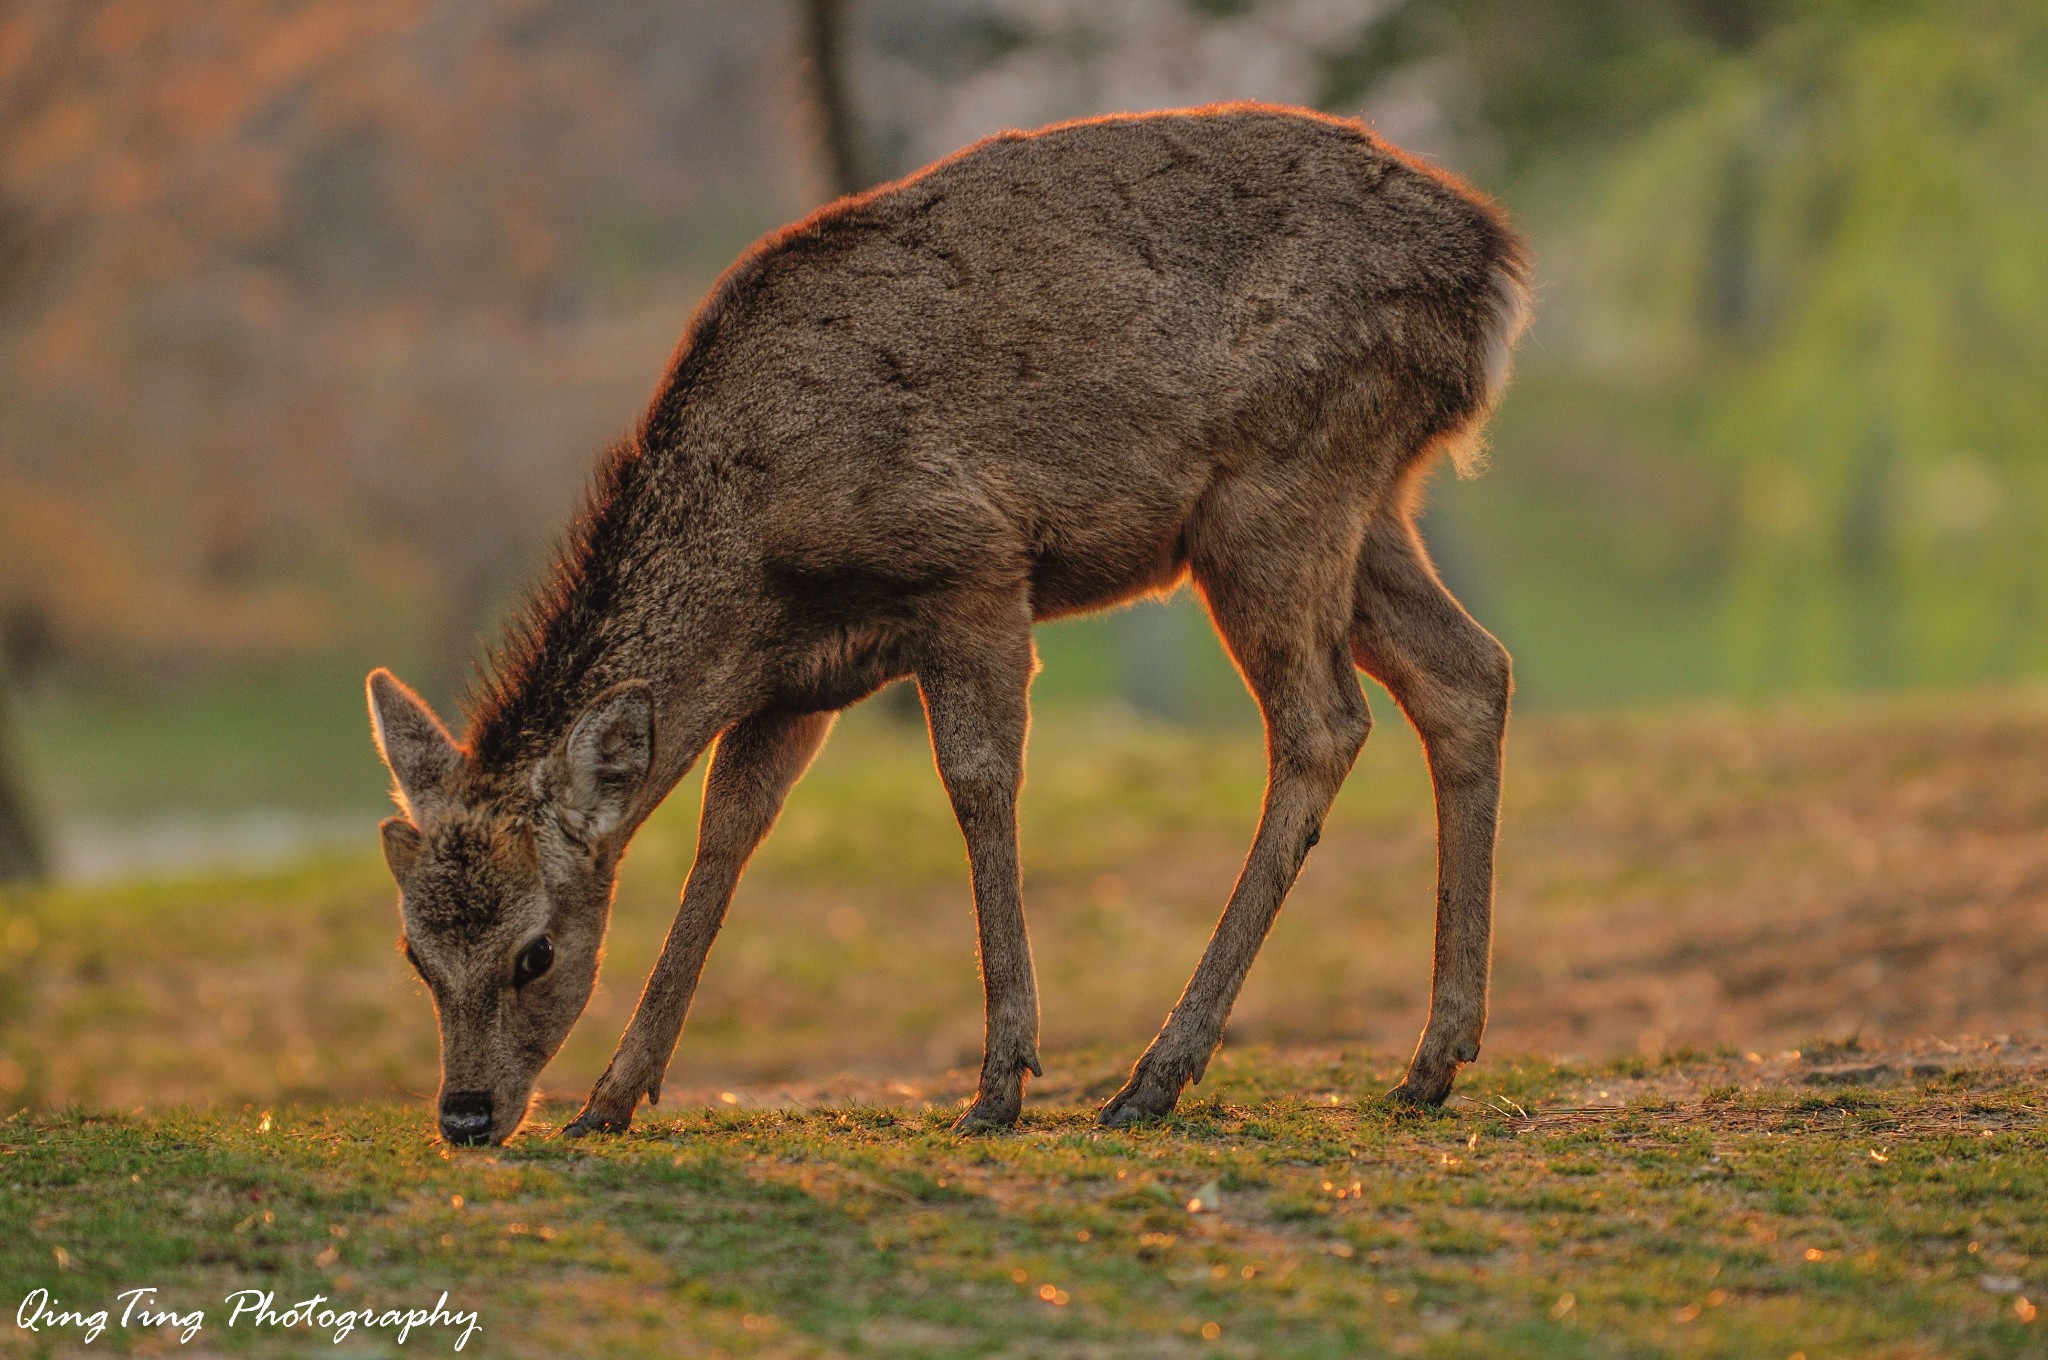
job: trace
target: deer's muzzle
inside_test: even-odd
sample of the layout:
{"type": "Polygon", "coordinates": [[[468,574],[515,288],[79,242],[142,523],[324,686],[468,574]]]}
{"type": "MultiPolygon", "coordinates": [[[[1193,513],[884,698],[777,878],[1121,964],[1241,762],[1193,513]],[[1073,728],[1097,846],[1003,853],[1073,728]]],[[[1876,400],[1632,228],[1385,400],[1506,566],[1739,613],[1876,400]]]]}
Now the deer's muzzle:
{"type": "Polygon", "coordinates": [[[447,1092],[442,1098],[440,1106],[440,1129],[445,1141],[455,1145],[475,1145],[489,1141],[493,1122],[493,1097],[488,1091],[447,1092]]]}

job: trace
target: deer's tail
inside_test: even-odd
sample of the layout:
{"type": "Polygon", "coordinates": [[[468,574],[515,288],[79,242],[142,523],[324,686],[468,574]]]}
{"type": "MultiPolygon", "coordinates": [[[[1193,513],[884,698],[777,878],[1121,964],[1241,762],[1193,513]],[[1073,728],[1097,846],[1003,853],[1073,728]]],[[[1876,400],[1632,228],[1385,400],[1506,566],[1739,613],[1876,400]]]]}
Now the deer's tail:
{"type": "Polygon", "coordinates": [[[1489,211],[1489,260],[1472,307],[1472,374],[1467,386],[1469,396],[1461,422],[1444,443],[1459,477],[1473,477],[1486,466],[1484,426],[1508,381],[1515,346],[1529,322],[1530,309],[1529,269],[1527,253],[1518,237],[1489,211]]]}

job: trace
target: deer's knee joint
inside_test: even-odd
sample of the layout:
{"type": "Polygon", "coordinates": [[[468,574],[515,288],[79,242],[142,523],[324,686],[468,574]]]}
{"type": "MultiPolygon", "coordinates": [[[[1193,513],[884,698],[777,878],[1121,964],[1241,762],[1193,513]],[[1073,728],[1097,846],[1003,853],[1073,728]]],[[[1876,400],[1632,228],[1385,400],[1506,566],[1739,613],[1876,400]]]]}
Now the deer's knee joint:
{"type": "Polygon", "coordinates": [[[1372,714],[1362,695],[1357,695],[1344,711],[1340,721],[1340,737],[1348,754],[1347,765],[1355,761],[1369,737],[1373,727],[1372,714]]]}
{"type": "Polygon", "coordinates": [[[966,824],[984,826],[999,822],[1013,815],[1016,801],[1016,781],[1003,773],[990,770],[972,770],[950,774],[946,781],[949,797],[960,819],[966,824]]]}
{"type": "Polygon", "coordinates": [[[1292,731],[1274,731],[1275,749],[1279,762],[1301,776],[1317,782],[1342,781],[1357,759],[1371,730],[1371,717],[1361,696],[1354,694],[1348,703],[1293,726],[1292,731]]]}
{"type": "Polygon", "coordinates": [[[1512,690],[1512,666],[1506,648],[1476,625],[1436,667],[1427,684],[1410,690],[1406,698],[1411,716],[1432,746],[1432,751],[1456,764],[1467,763],[1456,753],[1466,751],[1471,762],[1483,767],[1492,763],[1485,753],[1496,749],[1506,727],[1512,690]]]}
{"type": "Polygon", "coordinates": [[[1485,703],[1504,717],[1513,686],[1512,660],[1506,648],[1490,634],[1473,625],[1467,648],[1462,649],[1459,666],[1460,688],[1485,703]]]}

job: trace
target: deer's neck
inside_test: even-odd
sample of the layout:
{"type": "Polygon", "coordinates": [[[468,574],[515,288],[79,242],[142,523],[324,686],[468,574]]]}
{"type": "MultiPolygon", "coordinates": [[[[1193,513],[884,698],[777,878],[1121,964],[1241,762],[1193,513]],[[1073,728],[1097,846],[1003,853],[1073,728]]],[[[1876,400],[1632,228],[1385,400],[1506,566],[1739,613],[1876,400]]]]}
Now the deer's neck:
{"type": "Polygon", "coordinates": [[[656,702],[656,756],[641,817],[666,796],[718,733],[753,709],[757,681],[742,621],[748,617],[732,583],[745,577],[721,554],[715,536],[696,530],[707,518],[704,494],[680,459],[631,448],[614,453],[602,467],[586,513],[577,524],[550,578],[509,631],[473,708],[467,741],[479,765],[513,782],[528,776],[559,749],[576,721],[605,690],[628,680],[651,686],[656,702]]]}

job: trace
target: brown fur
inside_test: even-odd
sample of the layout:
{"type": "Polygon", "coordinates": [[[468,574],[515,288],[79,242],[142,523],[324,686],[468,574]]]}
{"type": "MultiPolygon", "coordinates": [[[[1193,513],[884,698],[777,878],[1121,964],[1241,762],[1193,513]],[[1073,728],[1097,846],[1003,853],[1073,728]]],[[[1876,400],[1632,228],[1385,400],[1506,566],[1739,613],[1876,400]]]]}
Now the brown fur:
{"type": "Polygon", "coordinates": [[[900,675],[917,678],[939,766],[968,842],[989,1013],[981,1091],[963,1124],[1013,1123],[1026,1071],[1037,1072],[1037,1007],[1014,838],[1035,620],[1112,605],[1192,578],[1268,722],[1270,781],[1255,843],[1196,976],[1104,1117],[1113,1124],[1166,1113],[1207,1062],[1252,960],[1370,726],[1353,665],[1385,682],[1425,740],[1440,808],[1439,931],[1432,1013],[1402,1095],[1439,1102],[1484,1028],[1499,760],[1510,686],[1507,655],[1443,590],[1410,523],[1414,488],[1433,450],[1469,447],[1504,377],[1524,303],[1522,248],[1495,211],[1465,187],[1388,149],[1355,123],[1294,110],[1242,105],[1077,123],[992,138],[903,181],[833,205],[761,242],[730,270],[691,324],[637,434],[609,455],[560,567],[499,656],[460,745],[388,674],[371,678],[379,739],[411,817],[386,832],[406,924],[443,1014],[444,1108],[489,1106],[488,1138],[516,1128],[533,1081],[587,1001],[618,852],[714,738],[698,852],[676,922],[625,1038],[573,1130],[624,1128],[642,1094],[656,1095],[698,976],[741,869],[829,728],[831,714],[900,675]],[[515,959],[545,933],[557,962],[540,981],[512,986],[515,959]]]}

